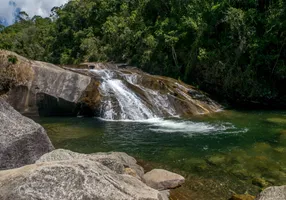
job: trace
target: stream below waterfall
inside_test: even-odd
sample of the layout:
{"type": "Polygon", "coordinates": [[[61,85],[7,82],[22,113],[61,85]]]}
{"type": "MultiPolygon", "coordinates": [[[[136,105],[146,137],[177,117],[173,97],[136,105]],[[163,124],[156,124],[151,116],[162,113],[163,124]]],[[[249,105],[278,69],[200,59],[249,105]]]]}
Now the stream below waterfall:
{"type": "Polygon", "coordinates": [[[197,200],[228,199],[235,193],[242,194],[248,193],[254,195],[258,194],[260,190],[268,186],[286,184],[286,112],[280,111],[244,111],[226,110],[221,112],[221,106],[209,98],[202,92],[177,80],[164,77],[150,75],[132,68],[126,69],[97,64],[93,70],[86,70],[82,71],[100,81],[99,90],[101,101],[98,117],[94,118],[85,118],[81,117],[73,118],[40,118],[36,119],[46,130],[55,147],[67,149],[77,152],[88,153],[114,151],[123,151],[135,157],[148,170],[154,168],[162,168],[176,172],[186,177],[186,183],[180,188],[172,191],[171,195],[172,199],[189,200],[193,199],[197,200]]]}
{"type": "Polygon", "coordinates": [[[255,195],[264,187],[271,185],[279,185],[286,184],[286,112],[280,111],[241,111],[228,110],[206,115],[199,115],[189,118],[159,118],[136,120],[111,121],[98,118],[39,118],[35,120],[44,126],[55,147],[69,149],[73,151],[87,153],[113,151],[123,151],[141,160],[144,166],[154,168],[163,168],[177,172],[186,177],[186,184],[181,188],[174,190],[174,199],[228,199],[234,193],[242,194],[247,193],[255,195]]]}

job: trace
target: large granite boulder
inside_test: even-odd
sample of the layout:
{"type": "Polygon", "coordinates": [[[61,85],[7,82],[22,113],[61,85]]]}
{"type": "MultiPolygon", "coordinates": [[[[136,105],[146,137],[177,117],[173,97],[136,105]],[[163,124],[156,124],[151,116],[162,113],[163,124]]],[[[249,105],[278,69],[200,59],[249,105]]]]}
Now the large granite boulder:
{"type": "Polygon", "coordinates": [[[170,172],[166,170],[160,169],[154,169],[149,172],[145,173],[143,177],[143,181],[149,186],[155,189],[159,190],[163,190],[172,189],[180,186],[185,182],[185,178],[182,176],[178,174],[170,172]]]}
{"type": "Polygon", "coordinates": [[[23,116],[15,110],[6,102],[0,97],[0,169],[9,169],[23,166],[28,164],[32,164],[44,154],[54,149],[54,148],[44,129],[38,124],[34,122],[34,121],[23,116]]]}
{"type": "Polygon", "coordinates": [[[11,78],[8,80],[10,87],[7,101],[18,111],[23,114],[30,115],[53,116],[68,116],[82,114],[88,114],[92,115],[93,109],[90,107],[97,105],[100,100],[96,82],[89,77],[85,75],[67,70],[52,64],[36,61],[29,60],[12,52],[0,50],[0,74],[10,73],[11,78]],[[15,57],[15,63],[8,63],[9,56],[15,57]]]}
{"type": "Polygon", "coordinates": [[[84,154],[73,152],[69,150],[59,149],[53,151],[42,156],[37,162],[38,163],[44,162],[59,161],[69,160],[86,159],[92,161],[98,162],[102,164],[119,174],[129,174],[138,178],[139,180],[144,174],[144,170],[141,166],[137,165],[137,161],[132,157],[125,153],[121,152],[100,153],[88,154],[84,154]]]}
{"type": "Polygon", "coordinates": [[[269,187],[262,191],[256,198],[256,200],[285,200],[286,198],[286,185],[282,186],[277,186],[269,187]]]}
{"type": "Polygon", "coordinates": [[[137,179],[131,176],[123,174],[118,174],[100,163],[85,159],[82,160],[71,160],[47,162],[30,165],[21,168],[10,170],[0,172],[0,199],[11,200],[36,200],[40,199],[47,200],[53,200],[57,199],[66,200],[92,200],[96,199],[109,200],[161,200],[164,198],[160,192],[149,187],[137,179]]]}

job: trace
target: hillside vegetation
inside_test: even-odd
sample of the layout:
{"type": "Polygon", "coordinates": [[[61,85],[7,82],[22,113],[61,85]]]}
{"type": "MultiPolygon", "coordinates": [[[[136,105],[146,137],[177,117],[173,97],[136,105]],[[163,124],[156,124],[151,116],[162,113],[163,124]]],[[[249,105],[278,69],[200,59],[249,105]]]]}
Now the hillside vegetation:
{"type": "Polygon", "coordinates": [[[28,58],[51,62],[57,64],[75,64],[85,61],[102,61],[125,62],[135,65],[147,72],[174,77],[194,85],[233,104],[246,105],[259,105],[285,107],[286,103],[286,9],[286,2],[282,0],[156,0],[74,0],[61,7],[53,7],[50,18],[43,18],[39,16],[29,17],[25,12],[21,12],[15,24],[5,28],[0,26],[0,48],[14,51],[28,58]]]}

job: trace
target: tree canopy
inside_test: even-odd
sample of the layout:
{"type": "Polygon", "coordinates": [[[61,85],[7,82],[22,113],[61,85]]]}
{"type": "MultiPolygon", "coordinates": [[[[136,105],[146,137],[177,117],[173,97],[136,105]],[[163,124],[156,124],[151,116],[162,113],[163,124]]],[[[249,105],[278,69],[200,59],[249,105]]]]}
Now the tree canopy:
{"type": "Polygon", "coordinates": [[[11,50],[32,59],[41,60],[58,64],[75,64],[85,61],[101,61],[124,62],[134,65],[150,73],[170,76],[194,85],[208,92],[216,95],[233,103],[251,103],[266,104],[286,102],[286,62],[286,2],[282,0],[178,0],[73,0],[61,7],[53,7],[50,18],[43,18],[39,16],[29,17],[25,12],[21,13],[16,23],[6,28],[0,27],[0,48],[11,50]]]}

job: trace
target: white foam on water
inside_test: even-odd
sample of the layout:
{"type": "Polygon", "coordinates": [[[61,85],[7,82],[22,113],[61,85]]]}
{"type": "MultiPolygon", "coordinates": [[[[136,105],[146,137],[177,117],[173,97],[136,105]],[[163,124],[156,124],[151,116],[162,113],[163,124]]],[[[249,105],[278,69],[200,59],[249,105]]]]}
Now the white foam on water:
{"type": "Polygon", "coordinates": [[[204,122],[196,122],[184,120],[172,120],[159,118],[155,118],[143,120],[108,120],[101,118],[99,118],[100,120],[114,122],[138,123],[141,123],[146,124],[147,128],[151,131],[159,133],[175,133],[188,134],[189,136],[193,135],[208,134],[235,134],[244,133],[248,131],[248,129],[246,128],[239,129],[232,124],[228,122],[217,122],[216,124],[204,122]]]}
{"type": "Polygon", "coordinates": [[[212,124],[204,122],[181,121],[170,120],[160,120],[155,123],[151,125],[150,126],[150,130],[157,132],[174,133],[212,133],[220,131],[225,131],[229,129],[235,129],[235,127],[231,124],[226,124],[228,123],[222,124],[212,124]]]}

